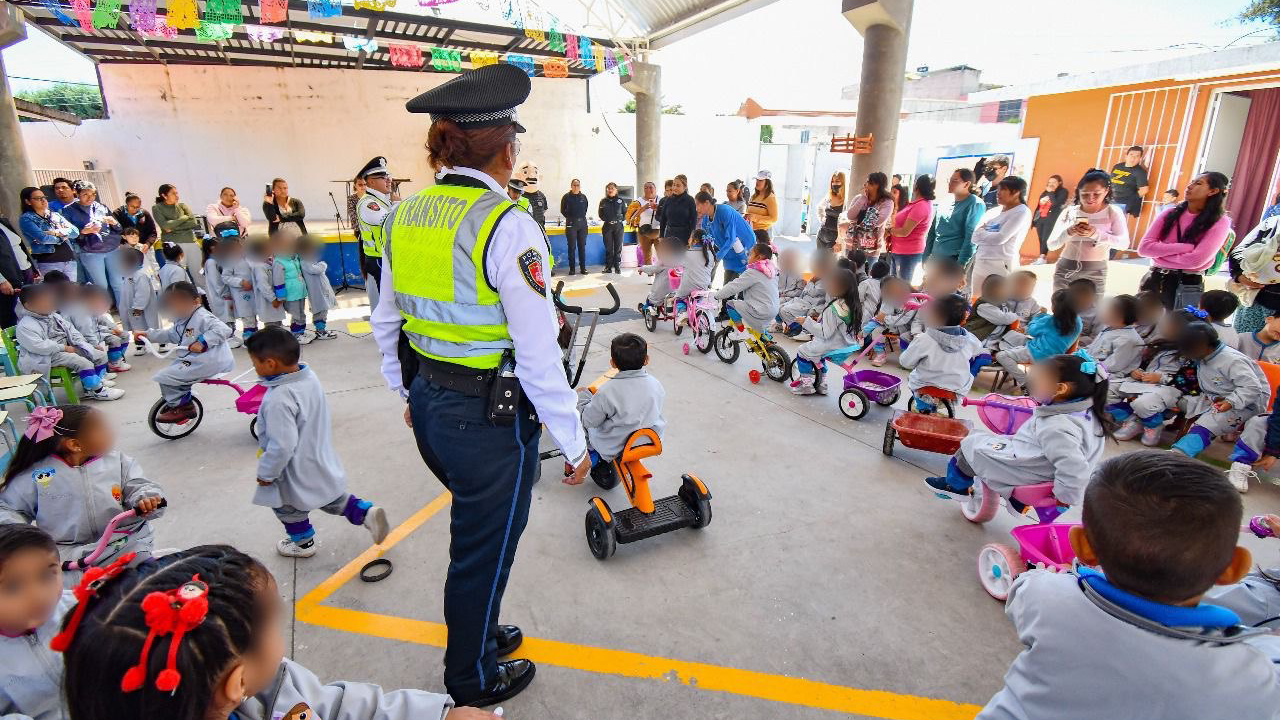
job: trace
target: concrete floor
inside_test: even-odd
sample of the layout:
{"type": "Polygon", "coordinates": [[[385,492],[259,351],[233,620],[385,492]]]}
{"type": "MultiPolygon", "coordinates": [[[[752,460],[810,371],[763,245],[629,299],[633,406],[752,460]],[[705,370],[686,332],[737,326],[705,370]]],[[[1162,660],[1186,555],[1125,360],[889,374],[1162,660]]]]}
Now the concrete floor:
{"type": "MultiPolygon", "coordinates": [[[[1006,540],[1014,519],[1003,513],[986,527],[966,523],[955,504],[935,498],[919,480],[943,469],[946,457],[899,448],[891,459],[879,451],[889,409],[875,407],[858,423],[841,416],[834,397],[795,398],[778,383],[747,380],[754,361],[745,355],[732,367],[695,351],[686,357],[669,324],[650,335],[633,313],[600,326],[583,385],[607,369],[607,341],[618,332],[637,332],[650,339],[651,370],[667,387],[665,453],[651,461],[655,496],[673,494],[684,471],[700,475],[713,493],[714,521],[702,531],[682,531],[622,547],[607,563],[595,560],[584,541],[583,518],[596,486],[567,487],[558,482],[561,460],[547,460],[509,586],[502,619],[525,629],[527,655],[539,661],[539,677],[528,691],[506,704],[507,717],[604,720],[660,717],[813,719],[834,717],[967,718],[992,695],[1019,646],[999,604],[985,595],[975,576],[975,555],[983,543],[1006,540]]],[[[387,506],[394,526],[414,516],[420,525],[387,551],[397,571],[383,583],[344,582],[325,587],[322,605],[295,614],[289,645],[295,658],[325,677],[441,691],[441,589],[447,564],[447,514],[418,512],[442,492],[423,465],[401,417],[403,404],[383,386],[373,339],[343,337],[306,346],[304,355],[327,387],[337,444],[355,492],[387,506]]],[[[322,545],[316,558],[295,561],[279,558],[272,549],[282,530],[268,509],[252,505],[256,445],[226,388],[201,389],[207,415],[195,435],[169,442],[151,434],[144,417],[159,393],[148,377],[162,362],[146,355],[118,380],[127,397],[100,407],[119,423],[119,447],[137,458],[170,497],[168,515],[156,524],[159,547],[228,542],[262,559],[275,574],[285,598],[296,602],[369,548],[366,532],[318,512],[314,519],[322,545]]],[[[599,274],[569,283],[576,304],[603,303],[599,274]]],[[[356,292],[347,292],[331,326],[340,330],[367,310],[356,292]]],[[[1277,490],[1266,486],[1245,496],[1249,513],[1276,510],[1277,490]]],[[[631,309],[647,290],[644,278],[611,276],[631,309]]],[[[616,510],[628,505],[619,487],[601,494],[616,510]]],[[[250,367],[242,349],[236,351],[239,370],[250,367]]]]}

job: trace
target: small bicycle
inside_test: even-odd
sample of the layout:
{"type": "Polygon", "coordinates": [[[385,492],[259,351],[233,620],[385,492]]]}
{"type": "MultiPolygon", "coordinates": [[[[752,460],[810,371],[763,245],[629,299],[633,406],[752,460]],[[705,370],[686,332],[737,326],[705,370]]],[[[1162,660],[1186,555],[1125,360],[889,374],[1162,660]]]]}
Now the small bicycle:
{"type": "MultiPolygon", "coordinates": [[[[685,324],[681,322],[681,303],[670,297],[666,297],[661,303],[656,305],[646,302],[639,304],[637,309],[643,316],[646,329],[650,332],[655,332],[659,323],[668,320],[672,322],[674,334],[678,336],[682,333],[685,324]]],[[[682,268],[672,268],[667,271],[669,284],[672,289],[678,287],[683,273],[682,268]]]]}
{"type": "Polygon", "coordinates": [[[775,342],[769,332],[761,332],[745,326],[742,322],[726,319],[720,330],[716,332],[712,342],[718,359],[727,364],[733,364],[740,356],[740,344],[745,344],[748,350],[761,360],[765,376],[777,382],[782,382],[790,376],[791,359],[787,352],[775,342]]]}
{"type": "MultiPolygon", "coordinates": [[[[249,430],[254,439],[258,438],[256,427],[258,411],[267,389],[265,385],[258,383],[245,387],[238,384],[241,379],[254,373],[252,366],[249,370],[227,380],[223,374],[201,381],[196,385],[218,385],[232,388],[237,394],[235,406],[238,412],[252,416],[249,426],[249,430]]],[[[204,412],[203,404],[196,394],[193,385],[191,398],[196,412],[195,418],[189,418],[170,423],[160,422],[157,418],[167,405],[163,398],[157,400],[148,413],[148,425],[153,432],[162,438],[172,440],[183,438],[194,432],[203,420],[204,412]]],[[[163,352],[159,351],[147,337],[137,338],[152,355],[161,359],[166,359],[179,348],[175,346],[163,352]]]]}
{"type": "MultiPolygon", "coordinates": [[[[137,509],[131,508],[118,514],[111,519],[93,550],[89,554],[78,560],[70,560],[62,562],[62,570],[67,571],[83,571],[95,565],[100,558],[110,549],[114,550],[123,545],[133,533],[133,530],[120,530],[119,526],[127,521],[138,517],[137,509]]],[[[167,507],[167,500],[162,499],[156,510],[167,507]]]]}

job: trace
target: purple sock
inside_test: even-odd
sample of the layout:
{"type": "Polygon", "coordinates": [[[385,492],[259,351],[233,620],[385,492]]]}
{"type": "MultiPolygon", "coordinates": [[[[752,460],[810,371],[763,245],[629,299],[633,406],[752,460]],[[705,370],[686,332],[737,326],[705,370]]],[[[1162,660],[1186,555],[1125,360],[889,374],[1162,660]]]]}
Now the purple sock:
{"type": "Polygon", "coordinates": [[[372,507],[372,503],[361,499],[354,495],[350,495],[342,514],[354,525],[363,525],[368,510],[372,507]]]}
{"type": "Polygon", "coordinates": [[[297,522],[287,522],[283,523],[287,534],[294,543],[301,544],[312,539],[314,535],[314,530],[308,518],[297,522]]]}

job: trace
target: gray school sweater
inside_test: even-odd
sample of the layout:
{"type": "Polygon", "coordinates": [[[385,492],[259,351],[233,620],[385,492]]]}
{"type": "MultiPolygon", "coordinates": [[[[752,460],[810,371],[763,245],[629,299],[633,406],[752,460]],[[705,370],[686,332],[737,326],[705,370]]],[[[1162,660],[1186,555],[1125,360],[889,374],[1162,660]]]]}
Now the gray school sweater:
{"type": "Polygon", "coordinates": [[[0,717],[4,720],[63,720],[67,714],[62,692],[63,656],[50,649],[49,644],[60,628],[63,617],[78,603],[71,590],[64,590],[52,616],[42,625],[30,633],[17,637],[0,636],[0,717]]]}
{"type": "Polygon", "coordinates": [[[324,260],[312,261],[302,257],[299,264],[306,287],[310,311],[313,315],[327,311],[337,306],[336,295],[326,275],[327,264],[324,260]]]}
{"type": "Polygon", "coordinates": [[[1020,575],[1011,590],[1004,608],[1024,646],[1005,675],[1003,688],[994,695],[975,720],[1186,720],[1271,719],[1280,717],[1280,683],[1270,656],[1250,641],[1225,644],[1166,636],[1115,617],[1085,596],[1074,574],[1034,570],[1020,575]]]}
{"type": "Polygon", "coordinates": [[[780,303],[775,278],[756,267],[749,267],[744,273],[714,293],[714,297],[721,300],[732,298],[741,293],[742,299],[734,302],[734,308],[741,314],[746,325],[757,331],[763,331],[773,322],[779,310],[780,303]]]}
{"type": "Polygon", "coordinates": [[[195,373],[203,373],[206,378],[229,371],[234,367],[234,359],[227,341],[232,334],[232,330],[208,310],[199,306],[190,317],[177,321],[167,328],[147,330],[147,336],[154,343],[179,345],[173,363],[183,363],[195,373]],[[187,348],[198,340],[207,346],[204,352],[194,353],[187,348]]]}
{"type": "Polygon", "coordinates": [[[139,268],[126,278],[123,294],[127,309],[122,312],[122,319],[126,327],[131,330],[144,330],[159,325],[157,294],[153,280],[143,268],[139,268]],[[136,316],[133,311],[140,311],[136,316]]]}
{"type": "Polygon", "coordinates": [[[1133,326],[1103,329],[1087,347],[1088,354],[1105,367],[1109,377],[1116,378],[1124,378],[1139,366],[1144,349],[1145,342],[1133,326]]]}
{"type": "Polygon", "coordinates": [[[267,690],[244,701],[234,713],[241,720],[442,720],[455,705],[448,695],[413,689],[384,691],[380,686],[366,683],[340,681],[324,684],[308,669],[289,659],[284,659],[275,680],[267,690]]]}
{"type": "Polygon", "coordinates": [[[588,398],[581,408],[582,421],[587,433],[589,445],[606,460],[612,460],[620,454],[629,435],[638,429],[651,428],[661,437],[666,425],[662,412],[665,392],[660,382],[642,368],[637,370],[620,371],[588,398]]]}
{"type": "Polygon", "coordinates": [[[272,484],[256,488],[252,503],[275,508],[288,505],[300,510],[310,511],[331,503],[347,492],[345,471],[333,446],[329,410],[322,386],[312,370],[304,363],[298,371],[261,380],[268,389],[259,408],[257,429],[262,453],[258,460],[257,477],[272,484]]]}
{"type": "Polygon", "coordinates": [[[256,322],[257,308],[255,300],[256,296],[254,288],[255,277],[253,265],[244,256],[225,264],[222,268],[222,279],[230,291],[236,317],[252,319],[256,322]],[[247,280],[249,287],[244,289],[243,285],[247,280]]]}
{"type": "Polygon", "coordinates": [[[44,316],[28,312],[19,319],[15,331],[15,337],[18,348],[18,369],[24,373],[38,373],[45,374],[49,372],[53,356],[57,353],[65,352],[68,345],[78,348],[80,354],[87,358],[91,357],[92,349],[87,339],[66,319],[56,312],[44,316]]]}
{"type": "MultiPolygon", "coordinates": [[[[158,485],[146,478],[137,462],[129,456],[113,450],[78,467],[71,467],[55,454],[45,458],[20,471],[0,492],[0,523],[17,522],[33,522],[56,539],[62,560],[77,560],[91,553],[111,519],[122,511],[135,507],[142,499],[163,497],[163,493],[158,485]]],[[[125,552],[149,552],[152,546],[153,534],[148,521],[160,517],[164,510],[155,510],[144,519],[133,518],[119,526],[121,530],[131,533],[124,542],[113,544],[97,562],[103,566],[125,552]]]]}
{"type": "Polygon", "coordinates": [[[1254,410],[1260,413],[1266,409],[1270,395],[1270,390],[1255,362],[1233,348],[1221,342],[1217,349],[1197,363],[1197,379],[1203,395],[1228,400],[1236,410],[1254,410]]]}

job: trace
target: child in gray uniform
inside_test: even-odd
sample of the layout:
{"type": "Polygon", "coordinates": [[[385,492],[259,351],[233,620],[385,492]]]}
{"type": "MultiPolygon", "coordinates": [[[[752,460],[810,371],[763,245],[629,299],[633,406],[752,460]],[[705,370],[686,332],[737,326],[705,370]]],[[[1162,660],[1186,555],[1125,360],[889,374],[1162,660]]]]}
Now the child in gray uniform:
{"type": "Polygon", "coordinates": [[[15,331],[15,337],[18,348],[18,370],[23,373],[35,373],[47,375],[52,367],[66,367],[76,373],[83,386],[87,398],[106,401],[117,400],[125,394],[122,390],[105,385],[104,375],[107,369],[106,353],[98,350],[67,320],[56,312],[57,292],[53,286],[45,284],[33,284],[22,288],[19,297],[26,312],[18,321],[15,331]]]}
{"type": "Polygon", "coordinates": [[[1031,395],[1039,404],[1032,416],[1011,436],[975,430],[970,432],[949,464],[946,476],[926,478],[926,484],[938,491],[961,497],[966,496],[977,477],[993,491],[1008,499],[1010,510],[1021,515],[1027,508],[1009,496],[1017,486],[1052,482],[1057,501],[1070,506],[1081,504],[1090,477],[1101,459],[1112,424],[1105,409],[1108,387],[1106,375],[1097,362],[1081,351],[1074,355],[1056,355],[1036,363],[1030,370],[1028,384],[1031,395]]]}
{"type": "Polygon", "coordinates": [[[41,528],[24,523],[0,524],[0,585],[7,589],[0,595],[0,716],[9,720],[63,720],[68,715],[61,693],[63,669],[62,656],[49,649],[49,643],[57,632],[64,616],[76,603],[75,595],[63,588],[60,558],[53,538],[41,528]]]}
{"type": "Polygon", "coordinates": [[[246,252],[247,262],[252,273],[252,281],[254,293],[254,306],[256,318],[265,326],[281,326],[286,316],[283,301],[276,298],[273,282],[273,260],[264,241],[250,242],[246,252]]]}
{"type": "Polygon", "coordinates": [[[245,340],[256,331],[258,322],[256,295],[254,280],[255,276],[254,267],[245,255],[245,249],[238,236],[224,238],[218,246],[221,257],[222,278],[231,295],[232,313],[242,324],[242,334],[245,340]]]}
{"type": "Polygon", "coordinates": [[[230,546],[201,546],[162,557],[144,571],[129,569],[98,587],[82,616],[74,616],[64,632],[68,715],[79,720],[230,718],[237,720],[499,720],[493,713],[471,707],[456,707],[448,695],[413,689],[386,691],[373,684],[343,681],[324,684],[308,669],[286,657],[285,631],[290,618],[274,576],[258,561],[230,546]],[[182,599],[203,597],[208,610],[186,635],[165,638],[143,651],[151,626],[139,599],[155,593],[182,599]],[[175,668],[167,653],[174,652],[182,675],[164,673],[160,668],[175,668]],[[127,678],[137,684],[123,687],[127,668],[137,665],[127,678]]]}
{"type": "Polygon", "coordinates": [[[758,243],[752,249],[748,257],[748,266],[746,271],[714,293],[716,299],[726,301],[726,309],[731,319],[744,324],[755,331],[763,333],[778,314],[780,305],[777,285],[774,279],[775,270],[772,263],[773,251],[768,244],[758,243]],[[730,299],[741,294],[741,299],[730,299]]]}
{"type": "Polygon", "coordinates": [[[1067,288],[1078,316],[1082,324],[1082,328],[1078,341],[1081,346],[1086,346],[1091,343],[1101,329],[1101,324],[1098,317],[1097,298],[1098,294],[1096,284],[1088,278],[1077,278],[1069,283],[1067,288]]]}
{"type": "Polygon", "coordinates": [[[320,258],[319,246],[308,236],[302,236],[299,240],[300,267],[306,288],[308,302],[310,306],[311,320],[315,333],[315,339],[322,340],[335,339],[338,333],[327,330],[327,312],[337,306],[336,295],[327,276],[327,263],[320,258]]]}
{"type": "MultiPolygon", "coordinates": [[[[120,311],[126,330],[145,332],[148,328],[158,326],[159,322],[157,295],[153,279],[145,270],[143,253],[135,247],[120,247],[118,259],[120,268],[125,277],[125,287],[122,293],[125,305],[120,311]]],[[[137,339],[134,354],[138,356],[146,353],[141,341],[137,339]]]]}
{"type": "Polygon", "coordinates": [[[660,382],[644,369],[648,363],[647,342],[635,333],[623,333],[613,339],[610,347],[611,365],[619,371],[594,394],[584,391],[580,392],[579,406],[591,456],[593,477],[599,474],[610,476],[614,473],[611,463],[622,451],[627,438],[638,429],[651,428],[661,437],[666,425],[662,410],[665,392],[660,382]]]}
{"type": "Polygon", "coordinates": [[[195,285],[194,280],[185,264],[185,254],[181,246],[175,243],[166,243],[161,251],[167,262],[156,271],[161,292],[177,282],[187,282],[195,285]]]}
{"type": "Polygon", "coordinates": [[[1119,379],[1125,378],[1140,365],[1145,346],[1145,342],[1135,328],[1137,316],[1137,301],[1133,296],[1121,294],[1109,299],[1102,314],[1104,327],[1086,349],[1092,358],[1103,364],[1109,377],[1119,379]]]}
{"type": "Polygon", "coordinates": [[[1004,684],[978,715],[977,720],[1075,720],[1103,717],[1130,720],[1204,720],[1210,718],[1274,718],[1280,705],[1280,690],[1267,631],[1250,631],[1230,609],[1200,602],[1211,586],[1239,581],[1252,564],[1248,550],[1237,546],[1242,515],[1241,500],[1218,469],[1173,453],[1148,449],[1115,457],[1103,462],[1089,484],[1083,501],[1083,525],[1070,528],[1070,543],[1081,564],[1102,569],[1060,573],[1033,569],[1020,575],[1010,588],[1005,609],[1025,647],[1005,674],[1004,684]]]}
{"type": "Polygon", "coordinates": [[[1238,430],[1249,420],[1267,409],[1271,392],[1258,365],[1235,349],[1220,341],[1214,328],[1206,322],[1193,322],[1187,326],[1178,345],[1182,356],[1194,362],[1200,391],[1210,403],[1209,409],[1198,417],[1189,431],[1175,442],[1171,448],[1194,458],[1209,445],[1215,437],[1238,430]]]}
{"type": "Polygon", "coordinates": [[[369,530],[375,544],[382,543],[389,531],[388,520],[384,509],[350,493],[347,488],[345,472],[332,443],[330,416],[323,389],[316,376],[307,365],[299,363],[301,350],[296,335],[280,327],[272,326],[259,331],[245,342],[255,369],[268,389],[258,411],[259,459],[254,504],[271,507],[288,535],[277,543],[278,554],[288,557],[312,557],[318,548],[314,530],[309,520],[309,512],[318,508],[329,514],[343,516],[353,525],[362,525],[369,530]]]}
{"type": "Polygon", "coordinates": [[[230,371],[235,364],[227,341],[232,334],[229,327],[201,305],[198,290],[190,282],[180,281],[166,288],[162,297],[169,315],[175,319],[174,325],[164,329],[150,329],[140,334],[156,342],[174,343],[180,346],[176,358],[170,365],[152,377],[159,385],[167,407],[155,416],[158,422],[173,423],[195,418],[197,411],[191,399],[191,388],[196,383],[230,371]]]}

